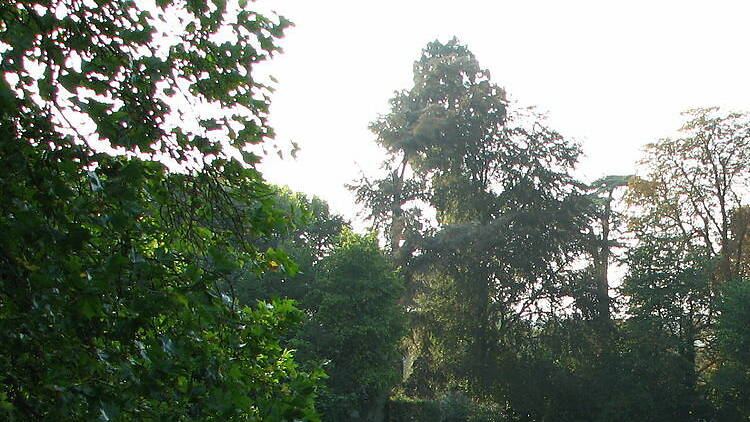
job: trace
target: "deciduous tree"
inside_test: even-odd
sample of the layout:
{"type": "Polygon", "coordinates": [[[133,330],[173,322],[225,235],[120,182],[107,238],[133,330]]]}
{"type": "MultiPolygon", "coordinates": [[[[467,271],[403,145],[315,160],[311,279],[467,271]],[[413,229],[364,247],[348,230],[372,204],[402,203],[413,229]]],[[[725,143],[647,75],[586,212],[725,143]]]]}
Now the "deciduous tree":
{"type": "Polygon", "coordinates": [[[260,15],[245,5],[219,1],[157,2],[151,7],[138,1],[11,1],[0,4],[0,137],[0,232],[0,419],[16,421],[39,420],[317,420],[313,406],[314,376],[298,370],[290,352],[278,343],[285,331],[302,317],[288,301],[242,308],[216,288],[238,269],[265,272],[273,259],[242,240],[247,233],[271,233],[283,227],[286,219],[270,199],[272,191],[253,167],[258,157],[238,150],[265,141],[272,132],[266,125],[268,89],[253,80],[252,67],[278,49],[276,42],[289,22],[260,15]]]}

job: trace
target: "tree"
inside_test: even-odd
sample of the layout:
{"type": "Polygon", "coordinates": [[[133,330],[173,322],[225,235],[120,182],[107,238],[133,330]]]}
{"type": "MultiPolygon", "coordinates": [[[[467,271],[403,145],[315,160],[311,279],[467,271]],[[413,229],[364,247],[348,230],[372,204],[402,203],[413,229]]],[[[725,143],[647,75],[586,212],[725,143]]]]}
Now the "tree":
{"type": "Polygon", "coordinates": [[[591,187],[595,192],[595,200],[599,208],[597,218],[601,231],[595,242],[592,252],[596,297],[596,308],[597,318],[602,326],[607,326],[611,321],[611,302],[609,294],[610,285],[609,280],[609,268],[612,257],[612,249],[613,243],[610,237],[612,231],[617,229],[620,224],[620,219],[613,210],[614,195],[616,190],[627,186],[628,182],[632,176],[618,176],[610,175],[594,182],[591,187]]]}
{"type": "Polygon", "coordinates": [[[313,405],[315,376],[298,370],[290,353],[278,341],[302,316],[288,301],[242,308],[217,288],[238,268],[265,272],[278,257],[260,252],[242,238],[248,233],[260,235],[283,229],[287,220],[270,199],[272,192],[253,165],[258,158],[241,148],[262,142],[273,133],[265,124],[268,106],[266,87],[251,80],[252,66],[279,49],[275,44],[289,21],[269,19],[246,8],[219,1],[179,3],[159,0],[152,10],[134,2],[15,1],[0,5],[0,130],[4,142],[0,143],[0,229],[3,233],[0,260],[0,413],[7,420],[101,419],[106,420],[317,420],[313,405]]]}
{"type": "Polygon", "coordinates": [[[293,260],[296,267],[295,274],[273,271],[260,274],[239,270],[233,288],[241,302],[248,304],[279,297],[293,300],[305,313],[305,323],[290,333],[284,343],[299,350],[297,359],[301,366],[313,370],[323,364],[328,375],[322,386],[318,406],[326,420],[377,420],[383,409],[383,402],[398,377],[395,364],[398,360],[395,352],[400,339],[403,322],[402,310],[398,303],[403,291],[402,281],[377,245],[374,235],[362,236],[353,233],[342,217],[330,213],[328,205],[319,198],[308,199],[305,195],[282,189],[277,192],[276,202],[290,215],[296,215],[293,228],[284,232],[278,231],[251,240],[259,249],[285,250],[293,260]]]}
{"type": "Polygon", "coordinates": [[[630,225],[637,243],[631,249],[626,260],[629,267],[624,289],[630,298],[631,325],[642,328],[641,336],[658,336],[679,364],[678,374],[658,374],[661,379],[672,379],[674,385],[662,386],[669,391],[685,391],[684,395],[670,400],[691,403],[679,418],[693,420],[706,411],[701,409],[705,404],[696,398],[705,387],[712,371],[720,357],[715,349],[714,328],[717,313],[716,304],[725,283],[743,276],[745,252],[743,210],[743,196],[750,174],[750,154],[748,149],[750,121],[745,113],[722,113],[716,108],[691,110],[685,113],[689,119],[680,131],[685,135],[676,139],[663,139],[646,147],[646,156],[642,163],[648,174],[631,180],[627,197],[633,209],[630,225]]]}
{"type": "Polygon", "coordinates": [[[268,301],[277,298],[294,300],[303,311],[307,306],[307,297],[315,286],[319,277],[318,265],[323,258],[329,255],[338,243],[341,232],[348,224],[343,217],[330,212],[328,204],[322,199],[315,197],[310,198],[303,194],[293,192],[286,188],[278,188],[273,199],[277,207],[290,217],[290,226],[283,230],[277,230],[261,236],[253,235],[247,240],[261,250],[270,250],[277,254],[283,252],[291,261],[291,273],[278,266],[272,271],[260,273],[249,271],[238,271],[232,285],[226,289],[228,294],[235,294],[242,304],[254,304],[257,300],[268,301]]]}
{"type": "Polygon", "coordinates": [[[668,417],[684,420],[696,420],[704,410],[705,403],[699,396],[705,377],[705,370],[709,369],[712,357],[709,353],[710,329],[713,322],[711,283],[714,268],[713,261],[700,250],[680,248],[661,239],[642,238],[638,246],[631,249],[626,259],[629,267],[624,283],[623,293],[629,297],[629,311],[631,316],[627,322],[627,332],[633,343],[630,347],[633,355],[639,356],[633,361],[633,369],[641,376],[643,384],[663,400],[653,401],[654,413],[665,414],[665,407],[669,409],[668,417]],[[650,362],[644,356],[652,356],[650,362]]]}
{"type": "Polygon", "coordinates": [[[748,306],[750,299],[750,283],[746,280],[730,282],[724,289],[724,294],[719,308],[720,312],[717,323],[717,346],[720,354],[723,358],[711,380],[712,396],[719,410],[719,414],[722,420],[747,420],[750,416],[750,313],[748,306]]]}
{"type": "MultiPolygon", "coordinates": [[[[489,71],[482,69],[469,49],[455,39],[444,44],[437,41],[428,44],[414,65],[414,86],[395,95],[391,102],[391,111],[370,125],[379,142],[389,153],[386,178],[357,186],[358,198],[369,210],[374,220],[389,227],[385,234],[397,264],[406,270],[410,296],[403,301],[409,305],[413,321],[407,363],[418,349],[411,384],[432,385],[439,389],[457,388],[482,398],[497,393],[499,358],[509,349],[522,321],[553,315],[562,302],[558,293],[567,280],[570,263],[583,252],[583,228],[588,222],[588,202],[580,186],[569,174],[581,151],[557,132],[544,125],[540,116],[530,109],[515,110],[508,107],[504,90],[491,81],[489,71]],[[420,202],[436,212],[437,228],[429,230],[417,219],[420,202]]],[[[430,396],[440,392],[420,392],[430,396]]]]}
{"type": "Polygon", "coordinates": [[[399,379],[396,363],[399,359],[398,343],[403,334],[403,315],[398,302],[403,290],[402,282],[378,246],[374,235],[360,236],[345,228],[338,244],[320,263],[318,279],[309,296],[303,302],[311,314],[297,341],[304,346],[303,358],[329,361],[325,369],[328,375],[327,388],[321,395],[320,408],[326,421],[348,421],[352,420],[381,421],[385,399],[393,386],[399,379]]]}
{"type": "Polygon", "coordinates": [[[743,192],[747,189],[750,175],[750,116],[740,113],[722,113],[716,108],[690,110],[684,114],[690,118],[680,130],[686,136],[676,139],[663,139],[646,147],[646,156],[642,163],[647,172],[646,177],[635,179],[631,185],[630,202],[642,208],[631,222],[638,231],[661,237],[680,238],[685,244],[704,249],[707,254],[718,259],[714,281],[718,282],[735,278],[739,274],[733,254],[741,256],[744,243],[738,242],[732,247],[732,217],[743,205],[743,192]]]}

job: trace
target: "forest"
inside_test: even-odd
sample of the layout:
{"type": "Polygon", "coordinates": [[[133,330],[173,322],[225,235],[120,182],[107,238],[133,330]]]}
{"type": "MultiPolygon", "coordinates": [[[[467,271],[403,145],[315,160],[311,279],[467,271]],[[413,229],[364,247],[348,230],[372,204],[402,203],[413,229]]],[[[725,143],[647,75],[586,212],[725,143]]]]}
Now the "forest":
{"type": "Polygon", "coordinates": [[[352,421],[385,422],[750,421],[750,114],[709,107],[685,111],[678,136],[654,140],[644,148],[637,174],[613,174],[590,182],[574,176],[583,148],[551,126],[536,109],[517,106],[460,39],[429,42],[415,57],[410,88],[394,92],[388,113],[372,116],[371,137],[386,154],[380,172],[342,181],[353,193],[370,229],[362,232],[320,198],[268,183],[257,166],[275,142],[268,116],[273,87],[256,78],[256,66],[281,53],[282,38],[293,22],[277,15],[257,12],[255,2],[215,0],[12,0],[0,2],[0,415],[2,421],[352,421]]]}

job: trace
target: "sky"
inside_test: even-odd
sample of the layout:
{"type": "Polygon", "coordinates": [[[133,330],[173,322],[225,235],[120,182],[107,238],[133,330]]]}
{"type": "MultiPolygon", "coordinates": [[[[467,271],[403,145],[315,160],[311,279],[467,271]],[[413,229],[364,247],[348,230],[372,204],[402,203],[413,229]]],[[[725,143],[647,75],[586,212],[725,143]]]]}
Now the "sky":
{"type": "Polygon", "coordinates": [[[366,126],[388,110],[388,99],[398,90],[411,87],[412,65],[428,42],[438,39],[444,42],[455,36],[470,48],[482,67],[490,70],[493,81],[507,90],[510,100],[524,106],[534,106],[548,115],[548,124],[582,146],[584,153],[576,174],[586,182],[608,174],[632,174],[644,144],[675,133],[682,123],[680,112],[695,107],[719,106],[728,110],[750,111],[750,57],[748,53],[750,2],[742,1],[566,1],[441,1],[403,0],[399,1],[266,0],[262,3],[295,23],[281,42],[284,52],[268,63],[268,71],[278,80],[271,107],[271,123],[282,146],[294,141],[301,147],[296,160],[268,155],[261,169],[268,180],[327,200],[334,211],[354,220],[359,209],[345,185],[364,174],[375,175],[384,156],[366,126]]]}

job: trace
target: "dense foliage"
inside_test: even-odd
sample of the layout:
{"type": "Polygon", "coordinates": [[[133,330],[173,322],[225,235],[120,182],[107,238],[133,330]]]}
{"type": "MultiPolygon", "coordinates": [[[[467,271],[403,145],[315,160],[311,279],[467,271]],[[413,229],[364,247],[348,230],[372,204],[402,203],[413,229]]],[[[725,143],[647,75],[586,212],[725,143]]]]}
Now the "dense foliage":
{"type": "Polygon", "coordinates": [[[429,42],[414,65],[413,85],[394,94],[388,111],[369,126],[387,157],[380,175],[366,175],[350,186],[372,225],[371,234],[359,235],[322,200],[267,184],[255,166],[274,133],[267,124],[270,88],[255,80],[253,66],[273,55],[289,21],[256,13],[245,1],[100,1],[7,1],[0,4],[0,412],[2,420],[397,421],[750,421],[750,208],[747,204],[750,175],[750,115],[711,108],[690,110],[679,136],[648,144],[636,175],[610,175],[588,184],[574,178],[581,147],[549,126],[542,116],[511,101],[469,49],[457,40],[429,42]]]}
{"type": "Polygon", "coordinates": [[[2,56],[0,86],[0,168],[2,253],[0,257],[0,410],[3,420],[263,420],[316,419],[313,403],[314,376],[298,370],[290,352],[279,344],[284,332],[302,319],[302,314],[286,301],[240,307],[216,287],[237,270],[263,272],[285,256],[263,252],[245,240],[248,234],[260,235],[286,229],[287,219],[270,199],[272,190],[251,166],[254,157],[245,153],[248,163],[234,156],[227,144],[239,148],[263,142],[270,131],[265,125],[268,103],[261,96],[265,88],[250,79],[251,67],[277,49],[275,40],[289,23],[271,20],[246,9],[230,11],[224,2],[159,2],[150,10],[134,2],[5,2],[0,8],[2,56]],[[229,42],[216,41],[216,33],[231,28],[229,42]]]}
{"type": "Polygon", "coordinates": [[[320,273],[318,282],[305,302],[311,309],[311,316],[300,336],[301,343],[307,351],[300,356],[326,360],[327,388],[321,393],[320,408],[325,421],[378,420],[382,417],[383,407],[391,388],[399,381],[400,365],[397,344],[402,335],[403,318],[398,301],[402,291],[401,280],[378,247],[375,236],[362,236],[344,230],[334,250],[320,262],[320,273]]]}
{"type": "Polygon", "coordinates": [[[352,187],[374,225],[383,229],[393,260],[407,277],[408,288],[403,300],[411,317],[409,334],[403,342],[404,377],[394,409],[399,414],[406,409],[430,409],[440,409],[447,397],[463,397],[460,407],[438,411],[442,420],[564,421],[697,420],[746,420],[749,416],[743,403],[747,393],[746,367],[740,355],[745,335],[743,305],[747,260],[747,185],[750,167],[747,157],[748,116],[741,113],[721,114],[716,108],[690,111],[680,139],[663,139],[648,146],[639,176],[607,176],[587,186],[570,176],[580,152],[576,145],[545,125],[539,117],[506,101],[504,92],[479,65],[471,52],[455,40],[430,43],[414,66],[414,87],[396,94],[389,113],[378,118],[370,127],[388,154],[384,178],[364,178],[352,187]],[[610,267],[617,261],[628,268],[622,285],[615,287],[610,279],[610,267]],[[430,208],[437,217],[432,223],[423,217],[430,208]],[[479,409],[494,409],[487,417],[479,409]]]}
{"type": "Polygon", "coordinates": [[[390,390],[400,379],[397,345],[403,334],[403,313],[398,302],[403,290],[401,278],[378,246],[375,235],[356,235],[341,217],[330,213],[327,205],[321,200],[283,190],[278,193],[277,203],[289,211],[294,210],[299,218],[295,229],[260,238],[254,242],[276,249],[283,248],[295,262],[296,272],[292,275],[277,270],[260,274],[241,272],[233,287],[242,302],[253,303],[259,299],[269,300],[280,297],[295,300],[308,317],[303,325],[287,335],[287,343],[298,350],[297,357],[310,371],[322,365],[328,376],[322,382],[317,403],[322,418],[327,421],[376,420],[381,416],[390,390]]]}

